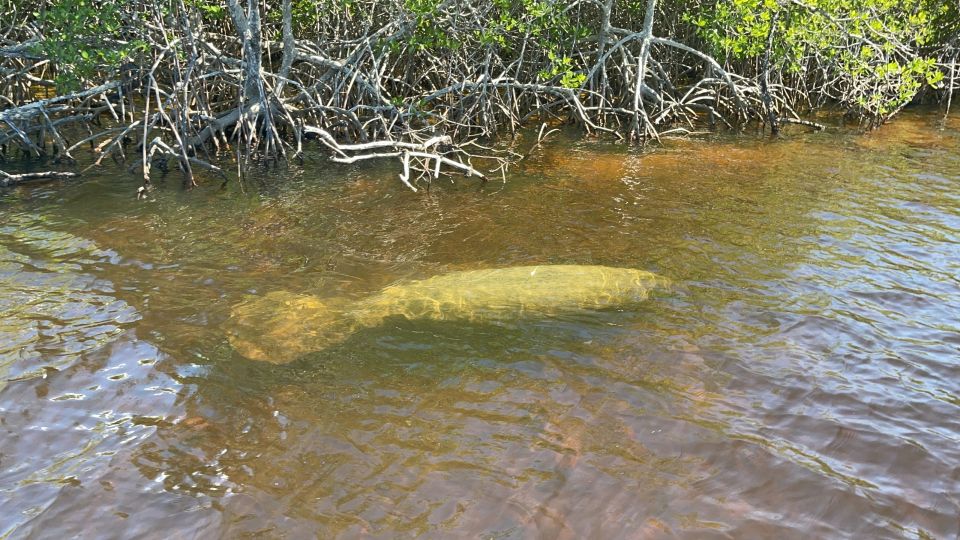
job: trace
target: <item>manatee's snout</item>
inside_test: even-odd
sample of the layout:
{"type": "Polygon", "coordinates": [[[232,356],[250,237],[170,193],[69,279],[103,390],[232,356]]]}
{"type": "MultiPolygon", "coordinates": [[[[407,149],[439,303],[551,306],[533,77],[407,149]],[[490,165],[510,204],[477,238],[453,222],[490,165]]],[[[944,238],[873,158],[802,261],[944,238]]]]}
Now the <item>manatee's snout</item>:
{"type": "Polygon", "coordinates": [[[270,362],[278,362],[262,348],[250,341],[244,339],[232,333],[228,333],[228,340],[232,348],[244,357],[252,360],[270,362]]]}
{"type": "Polygon", "coordinates": [[[645,273],[645,275],[638,279],[638,285],[645,287],[649,290],[664,289],[670,289],[672,286],[672,282],[669,278],[657,274],[645,273]]]}
{"type": "Polygon", "coordinates": [[[325,343],[331,340],[331,328],[338,318],[325,302],[314,296],[278,291],[259,297],[250,297],[232,308],[227,334],[229,343],[234,350],[248,359],[276,363],[288,363],[307,353],[322,349],[325,343]]]}

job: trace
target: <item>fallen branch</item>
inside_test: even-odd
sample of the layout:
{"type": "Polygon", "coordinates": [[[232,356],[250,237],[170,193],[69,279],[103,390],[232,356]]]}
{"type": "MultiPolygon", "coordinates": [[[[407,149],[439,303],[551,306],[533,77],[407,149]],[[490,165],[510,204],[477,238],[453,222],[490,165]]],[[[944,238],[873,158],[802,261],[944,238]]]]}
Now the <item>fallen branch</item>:
{"type": "Polygon", "coordinates": [[[429,150],[443,144],[449,145],[453,143],[449,136],[436,136],[421,142],[391,141],[375,141],[358,144],[341,144],[326,130],[312,126],[304,126],[304,132],[317,135],[323,143],[338,154],[330,158],[334,162],[348,164],[371,159],[400,158],[403,165],[403,172],[399,179],[416,193],[417,189],[411,181],[411,158],[423,158],[427,164],[432,160],[436,163],[432,169],[425,167],[419,171],[438,177],[440,173],[440,165],[444,164],[462,171],[468,176],[476,176],[485,181],[486,176],[469,164],[448,157],[437,152],[429,152],[429,150]],[[377,149],[391,149],[393,152],[369,152],[377,149]],[[368,152],[354,155],[349,152],[368,152]]]}
{"type": "Polygon", "coordinates": [[[0,187],[7,187],[31,181],[42,180],[48,180],[69,179],[79,177],[79,173],[64,171],[48,171],[27,173],[15,174],[10,174],[0,169],[0,187]]]}
{"type": "Polygon", "coordinates": [[[812,128],[818,131],[826,130],[826,126],[815,122],[800,119],[796,119],[788,117],[781,117],[776,120],[776,122],[781,124],[785,123],[804,126],[812,128]]]}

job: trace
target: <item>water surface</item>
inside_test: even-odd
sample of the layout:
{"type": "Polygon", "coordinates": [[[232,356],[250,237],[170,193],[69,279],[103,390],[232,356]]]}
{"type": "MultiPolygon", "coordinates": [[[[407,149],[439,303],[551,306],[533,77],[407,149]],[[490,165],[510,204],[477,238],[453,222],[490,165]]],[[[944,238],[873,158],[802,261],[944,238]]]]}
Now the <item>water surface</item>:
{"type": "MultiPolygon", "coordinates": [[[[746,136],[668,142],[653,151],[559,136],[512,169],[506,183],[459,178],[414,195],[397,180],[395,167],[334,169],[316,154],[304,169],[259,171],[241,187],[212,182],[184,193],[173,176],[145,201],[135,201],[136,180],[116,169],[78,181],[0,191],[0,537],[225,537],[736,538],[957,538],[960,523],[960,125],[915,112],[875,132],[792,133],[778,141],[746,136]],[[634,267],[663,274],[675,284],[636,309],[575,315],[504,325],[392,320],[282,367],[248,361],[231,351],[223,329],[231,307],[247,295],[284,290],[348,299],[359,299],[389,284],[456,270],[548,263],[634,267]]],[[[535,141],[521,137],[511,143],[522,152],[535,141]]]]}

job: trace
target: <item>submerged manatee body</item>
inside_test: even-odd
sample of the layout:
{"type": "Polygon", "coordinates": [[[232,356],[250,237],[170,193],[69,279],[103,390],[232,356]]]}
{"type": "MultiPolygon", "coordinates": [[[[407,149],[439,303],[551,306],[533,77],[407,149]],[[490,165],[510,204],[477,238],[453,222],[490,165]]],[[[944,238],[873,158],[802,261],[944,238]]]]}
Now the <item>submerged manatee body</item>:
{"type": "Polygon", "coordinates": [[[279,363],[289,362],[306,353],[320,350],[340,342],[359,329],[378,326],[388,317],[401,316],[412,319],[475,321],[479,322],[509,320],[528,317],[544,317],[577,311],[607,309],[633,305],[646,299],[651,289],[667,283],[664,278],[642,270],[596,266],[570,265],[544,265],[456,272],[390,286],[367,298],[347,305],[317,297],[280,291],[249,299],[233,307],[230,323],[230,344],[241,354],[251,359],[279,363]]]}

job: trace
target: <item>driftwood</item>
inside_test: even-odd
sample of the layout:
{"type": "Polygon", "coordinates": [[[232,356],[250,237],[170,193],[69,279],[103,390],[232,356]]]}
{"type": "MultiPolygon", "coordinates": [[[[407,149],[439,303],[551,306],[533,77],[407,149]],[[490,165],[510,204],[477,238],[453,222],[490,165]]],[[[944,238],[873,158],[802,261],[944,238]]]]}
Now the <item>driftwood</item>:
{"type": "Polygon", "coordinates": [[[812,128],[817,131],[821,131],[827,128],[824,125],[816,122],[805,120],[793,118],[785,117],[780,117],[776,119],[776,124],[790,124],[799,125],[812,128]]]}
{"type": "Polygon", "coordinates": [[[52,180],[69,179],[78,177],[80,173],[65,171],[49,171],[13,174],[0,170],[0,187],[7,187],[33,181],[44,180],[52,180]]]}

